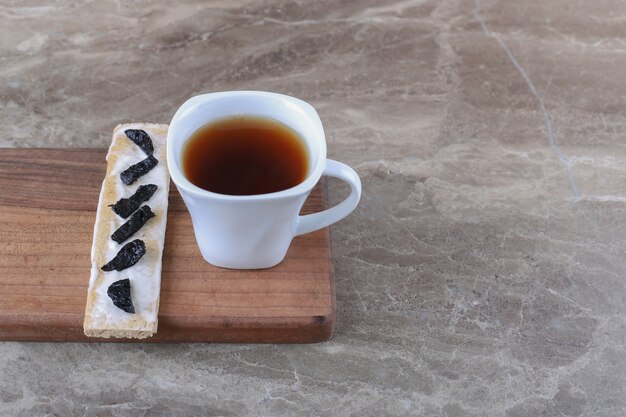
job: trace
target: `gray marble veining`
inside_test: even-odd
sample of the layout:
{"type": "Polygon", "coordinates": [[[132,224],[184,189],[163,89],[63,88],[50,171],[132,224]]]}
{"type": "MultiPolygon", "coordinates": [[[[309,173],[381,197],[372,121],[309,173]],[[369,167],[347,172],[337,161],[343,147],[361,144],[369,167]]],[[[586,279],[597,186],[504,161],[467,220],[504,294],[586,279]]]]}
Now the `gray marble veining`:
{"type": "MultiPolygon", "coordinates": [[[[365,192],[357,212],[332,228],[338,315],[337,333],[329,343],[302,346],[226,345],[0,344],[0,416],[326,415],[331,416],[626,416],[626,81],[626,9],[620,0],[530,2],[442,0],[230,1],[45,2],[8,0],[0,4],[0,146],[107,146],[113,126],[126,121],[167,122],[186,97],[203,92],[234,89],[263,89],[294,95],[315,104],[325,125],[330,157],[352,164],[362,177],[365,192]]],[[[336,203],[346,191],[333,181],[330,195],[336,203]]]]}

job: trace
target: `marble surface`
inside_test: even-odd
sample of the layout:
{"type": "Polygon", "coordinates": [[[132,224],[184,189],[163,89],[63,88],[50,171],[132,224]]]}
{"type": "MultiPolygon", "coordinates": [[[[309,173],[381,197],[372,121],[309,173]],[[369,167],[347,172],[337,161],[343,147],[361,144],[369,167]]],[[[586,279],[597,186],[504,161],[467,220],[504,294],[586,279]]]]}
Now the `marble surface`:
{"type": "MultiPolygon", "coordinates": [[[[320,415],[325,416],[626,416],[626,136],[626,8],[621,0],[486,1],[448,0],[240,1],[40,1],[4,0],[0,6],[0,146],[107,146],[113,126],[129,121],[167,122],[180,103],[193,94],[228,89],[265,89],[290,94],[310,101],[319,111],[327,131],[330,157],[352,164],[362,177],[365,194],[354,215],[332,228],[338,319],[335,337],[327,343],[297,346],[0,343],[0,416],[320,415]]],[[[332,182],[331,199],[337,202],[347,190],[332,182]]]]}

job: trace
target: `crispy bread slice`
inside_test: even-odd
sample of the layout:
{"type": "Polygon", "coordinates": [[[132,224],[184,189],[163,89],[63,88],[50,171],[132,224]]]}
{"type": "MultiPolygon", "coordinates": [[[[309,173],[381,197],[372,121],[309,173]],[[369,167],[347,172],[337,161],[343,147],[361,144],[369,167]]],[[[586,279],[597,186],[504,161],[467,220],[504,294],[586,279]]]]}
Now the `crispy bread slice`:
{"type": "Polygon", "coordinates": [[[168,126],[161,124],[132,123],[117,126],[114,130],[112,142],[107,155],[107,171],[102,187],[98,204],[91,255],[91,273],[83,327],[85,335],[93,337],[112,338],[147,338],[157,332],[162,257],[167,219],[168,199],[170,179],[166,159],[166,139],[168,126]],[[158,190],[142,205],[149,205],[156,216],[148,221],[131,237],[120,244],[111,239],[111,234],[128,219],[121,218],[109,206],[116,203],[120,198],[127,198],[134,194],[138,186],[156,183],[158,190]],[[126,129],[141,129],[148,133],[154,146],[153,156],[159,161],[157,165],[130,185],[125,185],[119,175],[130,166],[139,162],[147,157],[146,153],[125,134],[126,129]],[[146,253],[137,264],[121,271],[104,271],[100,268],[112,259],[124,245],[135,239],[140,239],[145,243],[146,253]],[[130,279],[132,300],[135,310],[134,314],[126,312],[114,305],[107,293],[108,288],[112,283],[126,278],[130,279]]]}

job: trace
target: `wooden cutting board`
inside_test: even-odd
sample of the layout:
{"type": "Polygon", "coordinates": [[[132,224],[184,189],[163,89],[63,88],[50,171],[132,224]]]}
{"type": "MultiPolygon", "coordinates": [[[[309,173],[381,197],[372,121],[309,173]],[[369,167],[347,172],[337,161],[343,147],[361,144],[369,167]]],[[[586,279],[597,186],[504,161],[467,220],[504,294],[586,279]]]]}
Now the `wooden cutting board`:
{"type": "MultiPolygon", "coordinates": [[[[98,197],[106,166],[104,149],[0,149],[0,340],[29,341],[120,341],[120,339],[94,339],[83,336],[82,326],[90,269],[90,253],[98,197]]],[[[164,256],[158,333],[144,342],[203,342],[306,343],[324,341],[332,336],[335,318],[335,295],[328,229],[295,238],[284,262],[271,269],[250,271],[228,270],[211,266],[202,259],[194,238],[190,217],[176,189],[171,186],[164,256]]],[[[303,209],[303,213],[321,211],[327,204],[325,183],[320,183],[312,192],[303,209]]]]}

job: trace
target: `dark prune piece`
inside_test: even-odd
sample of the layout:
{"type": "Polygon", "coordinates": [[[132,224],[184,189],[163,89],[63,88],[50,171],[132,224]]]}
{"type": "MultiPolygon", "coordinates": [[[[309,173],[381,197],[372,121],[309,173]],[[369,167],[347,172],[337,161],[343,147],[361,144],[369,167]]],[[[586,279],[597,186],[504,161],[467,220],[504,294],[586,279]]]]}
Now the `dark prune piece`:
{"type": "Polygon", "coordinates": [[[116,203],[112,205],[109,205],[115,213],[123,218],[127,218],[140,207],[142,203],[150,199],[152,195],[157,191],[158,186],[154,184],[150,184],[146,185],[141,185],[131,197],[127,198],[122,198],[116,203]]]}
{"type": "Polygon", "coordinates": [[[130,283],[130,279],[123,279],[113,283],[109,286],[107,290],[107,294],[112,301],[115,306],[128,313],[135,313],[135,310],[132,301],[130,283]]]}
{"type": "Polygon", "coordinates": [[[143,130],[139,129],[126,129],[125,132],[126,136],[144,151],[147,156],[153,155],[154,150],[153,143],[148,133],[143,130]]]}
{"type": "Polygon", "coordinates": [[[122,243],[139,230],[149,220],[156,216],[148,205],[143,206],[137,211],[111,235],[111,239],[118,243],[122,243]]]}
{"type": "Polygon", "coordinates": [[[137,179],[147,173],[158,164],[158,160],[151,155],[143,160],[131,166],[120,174],[122,182],[126,185],[130,185],[134,183],[137,179]]]}
{"type": "Polygon", "coordinates": [[[111,270],[121,271],[136,264],[146,252],[145,243],[139,239],[135,239],[122,247],[115,257],[101,268],[104,271],[113,271],[111,270]]]}

